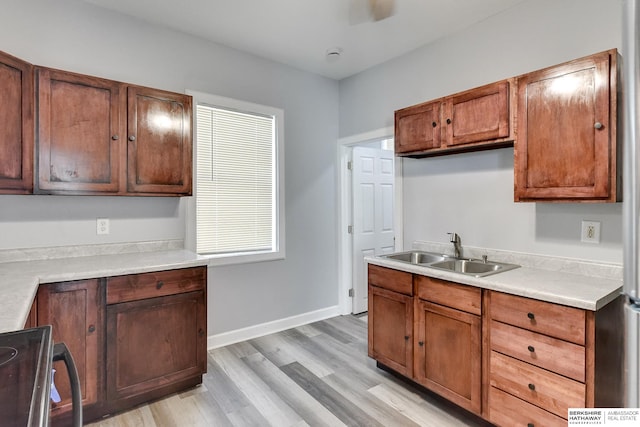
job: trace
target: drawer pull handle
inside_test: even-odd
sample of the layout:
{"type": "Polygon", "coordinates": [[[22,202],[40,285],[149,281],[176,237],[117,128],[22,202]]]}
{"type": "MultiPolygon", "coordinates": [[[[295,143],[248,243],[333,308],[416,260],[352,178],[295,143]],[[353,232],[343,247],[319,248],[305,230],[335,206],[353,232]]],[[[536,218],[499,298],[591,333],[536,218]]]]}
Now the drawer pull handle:
{"type": "Polygon", "coordinates": [[[164,286],[164,282],[162,281],[158,281],[156,285],[156,289],[160,289],[164,286]]]}
{"type": "Polygon", "coordinates": [[[530,345],[530,346],[527,347],[529,352],[533,352],[531,353],[535,352],[535,348],[534,347],[530,345]]]}
{"type": "Polygon", "coordinates": [[[527,312],[527,317],[532,320],[536,319],[535,318],[535,317],[534,313],[529,312],[528,314],[527,312]]]}
{"type": "Polygon", "coordinates": [[[531,391],[535,391],[535,385],[533,383],[529,383],[528,386],[528,387],[531,391]]]}
{"type": "Polygon", "coordinates": [[[91,333],[95,332],[96,328],[95,325],[90,325],[88,328],[88,332],[91,333]]]}

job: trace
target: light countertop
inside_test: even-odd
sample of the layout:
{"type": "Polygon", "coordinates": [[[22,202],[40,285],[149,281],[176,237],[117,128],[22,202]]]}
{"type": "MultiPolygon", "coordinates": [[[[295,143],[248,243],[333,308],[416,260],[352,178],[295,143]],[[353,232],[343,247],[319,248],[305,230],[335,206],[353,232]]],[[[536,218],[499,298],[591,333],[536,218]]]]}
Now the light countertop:
{"type": "Polygon", "coordinates": [[[598,310],[619,296],[622,288],[622,281],[617,279],[598,277],[572,272],[542,269],[525,266],[500,273],[483,277],[475,277],[402,262],[379,257],[366,257],[365,261],[370,264],[386,267],[482,288],[569,306],[594,311],[598,310]]]}
{"type": "Polygon", "coordinates": [[[207,265],[207,259],[187,250],[179,249],[157,251],[100,255],[0,263],[0,332],[22,329],[27,318],[39,284],[123,275],[207,265]]]}

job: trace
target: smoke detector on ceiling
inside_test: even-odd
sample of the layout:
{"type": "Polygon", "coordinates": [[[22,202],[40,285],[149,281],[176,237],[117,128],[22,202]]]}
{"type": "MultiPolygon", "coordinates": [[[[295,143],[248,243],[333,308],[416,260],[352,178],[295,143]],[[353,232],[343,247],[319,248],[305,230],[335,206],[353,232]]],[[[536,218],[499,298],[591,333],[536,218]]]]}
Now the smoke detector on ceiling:
{"type": "Polygon", "coordinates": [[[339,60],[341,55],[343,51],[343,49],[339,47],[334,47],[326,50],[326,60],[329,62],[335,62],[339,60]]]}

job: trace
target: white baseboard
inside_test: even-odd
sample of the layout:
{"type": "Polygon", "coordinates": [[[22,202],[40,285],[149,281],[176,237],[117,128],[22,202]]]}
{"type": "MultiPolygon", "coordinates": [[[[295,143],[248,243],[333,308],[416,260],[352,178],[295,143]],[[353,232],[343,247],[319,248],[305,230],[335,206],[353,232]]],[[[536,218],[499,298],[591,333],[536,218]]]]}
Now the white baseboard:
{"type": "Polygon", "coordinates": [[[209,336],[207,340],[207,348],[209,350],[244,341],[277,332],[333,317],[341,314],[339,306],[334,306],[290,317],[269,322],[244,328],[209,336]]]}

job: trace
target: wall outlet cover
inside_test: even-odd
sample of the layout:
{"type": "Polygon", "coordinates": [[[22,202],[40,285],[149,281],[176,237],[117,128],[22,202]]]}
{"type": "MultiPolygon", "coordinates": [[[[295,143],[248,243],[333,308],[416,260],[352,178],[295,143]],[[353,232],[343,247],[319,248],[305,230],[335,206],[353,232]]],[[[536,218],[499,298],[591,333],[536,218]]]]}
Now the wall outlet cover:
{"type": "Polygon", "coordinates": [[[96,233],[99,235],[108,235],[110,231],[110,227],[109,220],[108,218],[97,218],[96,223],[96,233]]]}
{"type": "Polygon", "coordinates": [[[600,244],[600,221],[589,221],[583,220],[581,228],[581,241],[585,243],[591,243],[600,244]]]}

